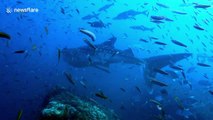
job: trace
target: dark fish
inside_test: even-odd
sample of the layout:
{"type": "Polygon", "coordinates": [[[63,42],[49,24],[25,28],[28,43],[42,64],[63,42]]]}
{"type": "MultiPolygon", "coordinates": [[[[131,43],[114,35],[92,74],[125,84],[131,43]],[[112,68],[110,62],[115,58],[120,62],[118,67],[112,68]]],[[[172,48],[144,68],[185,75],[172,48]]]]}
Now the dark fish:
{"type": "Polygon", "coordinates": [[[182,15],[186,15],[187,13],[179,11],[172,11],[173,13],[182,15]]]}
{"type": "Polygon", "coordinates": [[[0,32],[0,36],[1,38],[5,38],[10,40],[11,38],[9,34],[2,32],[0,32]]]}
{"type": "Polygon", "coordinates": [[[163,20],[167,21],[172,22],[175,21],[169,18],[166,18],[163,20]]]}
{"type": "Polygon", "coordinates": [[[75,79],[74,81],[71,74],[70,73],[66,72],[65,72],[64,73],[68,81],[74,85],[75,85],[75,79]]]}
{"type": "Polygon", "coordinates": [[[151,20],[151,22],[158,24],[165,23],[163,21],[157,20],[151,20]]]}
{"type": "Polygon", "coordinates": [[[155,39],[153,40],[158,40],[160,38],[154,37],[149,37],[150,40],[155,39]]]}
{"type": "Polygon", "coordinates": [[[205,9],[211,7],[211,5],[207,5],[197,4],[193,7],[196,8],[200,8],[205,9]]]}
{"type": "Polygon", "coordinates": [[[13,52],[16,54],[22,54],[28,51],[24,50],[17,50],[13,52]]]}
{"type": "Polygon", "coordinates": [[[163,87],[164,86],[169,86],[167,84],[162,82],[155,79],[151,79],[150,82],[153,84],[163,87]]]}
{"type": "Polygon", "coordinates": [[[197,63],[197,65],[205,67],[210,67],[212,66],[204,63],[197,63]]]}
{"type": "Polygon", "coordinates": [[[177,70],[183,70],[180,66],[170,65],[170,68],[177,70]]]}
{"type": "Polygon", "coordinates": [[[175,44],[183,47],[188,47],[186,45],[176,40],[170,40],[175,44]]]}
{"type": "Polygon", "coordinates": [[[65,12],[64,8],[61,7],[61,13],[64,14],[65,14],[65,12]]]}
{"type": "Polygon", "coordinates": [[[60,62],[61,52],[61,51],[58,47],[57,52],[58,50],[58,64],[60,62]]]}
{"type": "Polygon", "coordinates": [[[211,90],[209,90],[209,92],[212,96],[213,95],[213,91],[211,90]]]}
{"type": "Polygon", "coordinates": [[[23,112],[23,110],[19,110],[16,120],[21,120],[23,112]]]}
{"type": "Polygon", "coordinates": [[[80,12],[77,8],[76,11],[79,15],[80,13],[80,12]]]}
{"type": "Polygon", "coordinates": [[[185,109],[182,102],[179,98],[180,97],[175,97],[174,99],[180,109],[183,110],[185,109]]]}
{"type": "Polygon", "coordinates": [[[16,1],[17,4],[22,4],[24,3],[20,1],[16,1]]]}
{"type": "Polygon", "coordinates": [[[151,19],[159,21],[162,20],[166,19],[165,18],[164,16],[151,16],[151,19]]]}
{"type": "Polygon", "coordinates": [[[107,99],[109,98],[105,95],[104,94],[102,91],[98,91],[100,92],[95,93],[96,96],[103,99],[107,99]]]}
{"type": "Polygon", "coordinates": [[[124,110],[126,108],[122,105],[121,104],[120,109],[124,110]]]}
{"type": "Polygon", "coordinates": [[[97,13],[97,15],[94,11],[92,14],[87,15],[81,18],[84,20],[89,20],[93,18],[99,19],[98,18],[98,16],[101,14],[97,13]]]}
{"type": "Polygon", "coordinates": [[[160,89],[160,93],[164,95],[168,95],[168,91],[166,89],[162,89],[161,91],[160,89]]]}
{"type": "Polygon", "coordinates": [[[150,42],[146,40],[141,38],[140,41],[147,43],[150,42]]]}
{"type": "Polygon", "coordinates": [[[127,91],[123,88],[120,88],[121,91],[125,92],[127,91]]]}
{"type": "Polygon", "coordinates": [[[90,47],[95,50],[97,49],[91,42],[84,38],[83,41],[90,47]]]}
{"type": "Polygon", "coordinates": [[[104,28],[109,27],[110,24],[111,26],[111,23],[106,23],[108,24],[103,23],[100,19],[99,21],[89,22],[86,23],[90,24],[91,27],[100,28],[104,28]]]}
{"type": "Polygon", "coordinates": [[[131,29],[145,31],[149,31],[153,32],[153,31],[155,28],[154,27],[150,28],[143,25],[139,25],[141,26],[130,26],[131,29]]]}
{"type": "Polygon", "coordinates": [[[205,29],[197,25],[192,26],[198,30],[203,30],[205,29]]]}
{"type": "Polygon", "coordinates": [[[44,28],[46,35],[48,35],[48,27],[46,25],[44,28]]]}
{"type": "Polygon", "coordinates": [[[159,101],[151,99],[150,98],[150,102],[155,104],[156,105],[162,106],[162,105],[159,101]]]}
{"type": "Polygon", "coordinates": [[[114,3],[110,3],[112,4],[107,4],[100,8],[99,9],[98,11],[100,12],[103,11],[107,12],[105,11],[114,5],[114,3]]]}
{"type": "Polygon", "coordinates": [[[168,44],[161,42],[157,41],[153,43],[156,43],[154,44],[162,45],[166,45],[168,44]]]}
{"type": "Polygon", "coordinates": [[[184,72],[185,71],[181,71],[182,77],[183,75],[184,80],[186,80],[186,76],[184,72]]]}
{"type": "Polygon", "coordinates": [[[85,83],[83,81],[79,81],[81,85],[85,88],[87,88],[85,83]]]}
{"type": "Polygon", "coordinates": [[[137,86],[135,86],[136,90],[141,94],[141,91],[139,87],[137,86]]]}
{"type": "Polygon", "coordinates": [[[160,69],[156,69],[155,67],[154,71],[161,74],[166,75],[170,75],[168,73],[160,69]]]}
{"type": "Polygon", "coordinates": [[[158,5],[159,7],[166,8],[170,8],[168,6],[161,3],[156,3],[156,5],[158,5]]]}

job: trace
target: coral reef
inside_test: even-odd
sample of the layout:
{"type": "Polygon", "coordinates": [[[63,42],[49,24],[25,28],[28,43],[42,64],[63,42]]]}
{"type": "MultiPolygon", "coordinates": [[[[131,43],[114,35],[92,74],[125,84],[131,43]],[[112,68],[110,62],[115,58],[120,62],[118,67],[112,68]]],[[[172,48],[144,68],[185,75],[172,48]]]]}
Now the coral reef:
{"type": "Polygon", "coordinates": [[[92,102],[83,100],[74,95],[68,91],[64,89],[54,89],[48,96],[48,101],[46,101],[46,103],[45,107],[42,111],[41,120],[119,120],[117,116],[114,112],[103,107],[97,104],[93,103],[92,102]]]}

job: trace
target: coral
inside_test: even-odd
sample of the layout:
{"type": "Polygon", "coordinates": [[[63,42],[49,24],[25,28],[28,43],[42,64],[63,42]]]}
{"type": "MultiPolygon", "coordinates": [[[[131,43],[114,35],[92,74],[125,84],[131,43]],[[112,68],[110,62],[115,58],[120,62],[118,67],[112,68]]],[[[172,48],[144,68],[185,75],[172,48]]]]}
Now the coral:
{"type": "Polygon", "coordinates": [[[76,96],[75,96],[68,91],[64,90],[60,90],[60,92],[51,92],[55,94],[50,95],[49,101],[48,101],[46,106],[45,107],[42,111],[41,120],[118,120],[118,119],[115,113],[99,105],[81,99],[76,96]]]}

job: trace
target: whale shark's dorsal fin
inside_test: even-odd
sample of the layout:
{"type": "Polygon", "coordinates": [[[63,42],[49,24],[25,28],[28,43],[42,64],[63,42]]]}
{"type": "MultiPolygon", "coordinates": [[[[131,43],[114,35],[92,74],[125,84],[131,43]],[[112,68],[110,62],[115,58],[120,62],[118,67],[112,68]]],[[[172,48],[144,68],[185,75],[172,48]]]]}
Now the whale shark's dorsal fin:
{"type": "Polygon", "coordinates": [[[192,55],[191,53],[181,53],[179,54],[172,54],[164,55],[156,56],[145,59],[146,63],[145,61],[144,77],[144,79],[148,85],[149,87],[151,84],[149,78],[155,78],[156,74],[155,69],[160,69],[168,65],[176,63],[176,62],[188,57],[192,55]]]}
{"type": "Polygon", "coordinates": [[[117,39],[117,38],[113,36],[113,37],[110,38],[106,41],[98,45],[98,46],[106,48],[114,48],[114,45],[117,39]]]}

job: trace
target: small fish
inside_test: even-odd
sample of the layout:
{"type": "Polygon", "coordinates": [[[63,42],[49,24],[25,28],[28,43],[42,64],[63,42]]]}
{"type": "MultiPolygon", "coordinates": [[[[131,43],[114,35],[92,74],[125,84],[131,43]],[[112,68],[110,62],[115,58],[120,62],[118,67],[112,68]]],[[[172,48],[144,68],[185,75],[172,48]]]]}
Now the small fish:
{"type": "Polygon", "coordinates": [[[154,71],[163,75],[170,75],[168,73],[160,69],[156,69],[155,67],[154,71]]]}
{"type": "Polygon", "coordinates": [[[123,88],[120,88],[121,91],[125,92],[127,91],[123,88]]]}
{"type": "Polygon", "coordinates": [[[158,24],[165,23],[163,21],[157,20],[152,20],[151,22],[158,24]]]}
{"type": "Polygon", "coordinates": [[[6,33],[2,32],[0,32],[0,38],[5,38],[9,40],[11,39],[10,35],[6,33]]]}
{"type": "Polygon", "coordinates": [[[84,38],[83,41],[90,47],[95,50],[97,49],[91,42],[84,38]]]}
{"type": "Polygon", "coordinates": [[[196,8],[200,8],[205,9],[211,7],[211,5],[207,5],[197,4],[193,7],[196,8]]]}
{"type": "Polygon", "coordinates": [[[21,120],[23,112],[23,110],[19,110],[16,120],[21,120]]]}
{"type": "Polygon", "coordinates": [[[76,11],[79,15],[80,13],[80,12],[77,8],[76,11]]]}
{"type": "Polygon", "coordinates": [[[212,96],[213,95],[213,91],[211,90],[209,90],[209,92],[212,96]]]}
{"type": "Polygon", "coordinates": [[[61,7],[61,13],[64,14],[65,14],[65,12],[64,8],[61,7]]]}
{"type": "Polygon", "coordinates": [[[140,26],[130,26],[131,29],[145,31],[149,31],[154,32],[152,31],[156,28],[152,27],[152,29],[150,26],[150,28],[143,25],[138,25],[140,26]]]}
{"type": "Polygon", "coordinates": [[[150,102],[155,104],[156,105],[162,106],[162,105],[159,101],[151,99],[150,98],[150,102]]]}
{"type": "Polygon", "coordinates": [[[150,42],[146,40],[141,38],[140,41],[147,43],[150,42]]]}
{"type": "Polygon", "coordinates": [[[162,20],[166,19],[165,18],[164,16],[151,16],[151,19],[159,21],[162,20]]]}
{"type": "Polygon", "coordinates": [[[172,22],[175,21],[169,18],[165,18],[165,22],[166,21],[172,22]]]}
{"type": "Polygon", "coordinates": [[[46,35],[48,35],[48,27],[46,25],[44,28],[46,35]]]}
{"type": "Polygon", "coordinates": [[[89,20],[93,18],[99,19],[98,18],[98,17],[100,14],[101,13],[97,13],[97,14],[93,12],[92,14],[87,15],[81,18],[84,20],[89,20]]]}
{"type": "Polygon", "coordinates": [[[58,55],[58,64],[60,62],[61,52],[61,51],[58,47],[57,51],[58,55]]]}
{"type": "Polygon", "coordinates": [[[37,48],[36,44],[33,44],[31,49],[32,49],[34,52],[37,48]]]}
{"type": "Polygon", "coordinates": [[[85,83],[82,81],[80,81],[80,84],[85,88],[87,88],[85,83]]]}
{"type": "Polygon", "coordinates": [[[154,44],[162,45],[166,45],[168,44],[161,42],[157,41],[153,43],[156,43],[154,44]]]}
{"type": "Polygon", "coordinates": [[[139,87],[137,86],[135,86],[136,90],[141,94],[141,91],[139,87]]]}
{"type": "Polygon", "coordinates": [[[20,1],[16,1],[17,4],[22,4],[24,3],[20,1]]]}
{"type": "Polygon", "coordinates": [[[173,13],[182,15],[186,15],[187,13],[179,11],[172,11],[173,13]]]}
{"type": "Polygon", "coordinates": [[[22,54],[28,52],[25,50],[17,50],[13,52],[16,54],[22,54]]]}
{"type": "Polygon", "coordinates": [[[153,36],[149,37],[150,40],[158,40],[160,38],[155,37],[151,37],[153,36]]]}
{"type": "Polygon", "coordinates": [[[186,80],[186,76],[184,72],[185,71],[181,71],[182,77],[183,75],[184,80],[186,80]]]}
{"type": "Polygon", "coordinates": [[[111,57],[115,57],[114,56],[119,54],[120,52],[119,51],[115,51],[112,55],[111,57]]]}
{"type": "Polygon", "coordinates": [[[70,73],[66,72],[65,72],[64,73],[68,81],[74,85],[75,85],[75,79],[74,81],[71,74],[70,73]]]}
{"type": "Polygon", "coordinates": [[[180,97],[176,97],[174,98],[176,103],[177,103],[179,108],[182,110],[184,110],[184,108],[183,104],[179,98],[180,97]]]}
{"type": "Polygon", "coordinates": [[[96,96],[103,99],[107,99],[109,98],[105,95],[104,94],[102,91],[98,91],[100,92],[95,93],[96,96]]]}
{"type": "Polygon", "coordinates": [[[179,46],[186,47],[188,47],[186,45],[176,40],[170,40],[175,44],[179,46]]]}
{"type": "Polygon", "coordinates": [[[164,95],[168,95],[168,91],[166,89],[162,89],[161,91],[160,89],[160,93],[164,95]]]}
{"type": "Polygon", "coordinates": [[[151,79],[150,82],[153,84],[163,87],[164,86],[169,86],[167,84],[162,82],[155,79],[151,79]]]}
{"type": "Polygon", "coordinates": [[[197,63],[197,65],[205,67],[210,67],[212,66],[204,63],[197,63]]]}
{"type": "Polygon", "coordinates": [[[197,25],[192,26],[198,30],[203,30],[205,29],[197,25]]]}
{"type": "Polygon", "coordinates": [[[93,41],[97,40],[96,39],[96,38],[95,34],[88,30],[81,28],[80,31],[81,32],[89,36],[92,40],[93,41]]]}
{"type": "Polygon", "coordinates": [[[107,12],[105,11],[114,5],[114,3],[110,3],[112,4],[107,4],[100,8],[99,9],[98,11],[100,12],[103,11],[107,12]]]}
{"type": "Polygon", "coordinates": [[[170,65],[170,68],[177,70],[183,70],[183,68],[179,67],[180,66],[170,65]]]}
{"type": "Polygon", "coordinates": [[[161,3],[156,3],[156,5],[158,5],[159,7],[166,8],[170,8],[168,6],[161,3]]]}

